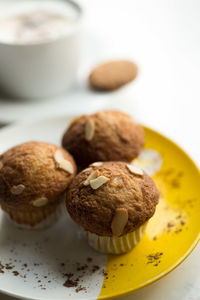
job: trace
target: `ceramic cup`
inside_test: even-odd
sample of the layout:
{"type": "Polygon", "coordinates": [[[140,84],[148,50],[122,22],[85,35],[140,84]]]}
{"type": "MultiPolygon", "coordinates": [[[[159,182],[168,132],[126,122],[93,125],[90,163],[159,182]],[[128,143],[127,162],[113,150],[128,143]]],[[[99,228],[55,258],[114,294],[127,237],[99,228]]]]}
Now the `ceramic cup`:
{"type": "MultiPolygon", "coordinates": [[[[31,98],[40,98],[53,96],[66,90],[75,83],[80,62],[81,48],[82,10],[78,4],[70,0],[62,0],[62,3],[67,5],[77,13],[77,18],[73,25],[63,34],[53,39],[30,43],[13,43],[0,41],[0,90],[4,93],[16,98],[30,99],[31,98]]],[[[6,1],[16,6],[18,5],[17,1],[6,1]]],[[[40,0],[41,2],[46,0],[40,0]]]]}

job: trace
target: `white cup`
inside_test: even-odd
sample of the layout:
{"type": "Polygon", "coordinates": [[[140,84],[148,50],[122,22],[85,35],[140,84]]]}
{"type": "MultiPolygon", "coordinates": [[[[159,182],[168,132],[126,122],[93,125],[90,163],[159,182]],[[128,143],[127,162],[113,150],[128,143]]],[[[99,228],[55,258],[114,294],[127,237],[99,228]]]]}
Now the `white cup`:
{"type": "MultiPolygon", "coordinates": [[[[48,41],[22,44],[0,42],[0,91],[13,97],[26,99],[35,98],[40,98],[53,96],[66,90],[75,83],[80,62],[81,48],[82,10],[78,4],[70,0],[64,0],[67,5],[71,5],[78,13],[78,18],[70,29],[64,35],[48,41]]],[[[17,1],[15,1],[16,6],[17,1]]]]}

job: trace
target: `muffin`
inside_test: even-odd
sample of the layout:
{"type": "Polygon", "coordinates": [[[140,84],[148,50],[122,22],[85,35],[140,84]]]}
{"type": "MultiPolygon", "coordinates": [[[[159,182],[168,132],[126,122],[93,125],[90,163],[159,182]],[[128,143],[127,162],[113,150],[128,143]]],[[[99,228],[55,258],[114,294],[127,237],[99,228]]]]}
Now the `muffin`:
{"type": "Polygon", "coordinates": [[[0,204],[2,208],[15,223],[23,225],[26,227],[34,227],[36,228],[48,225],[55,220],[59,212],[60,205],[64,197],[65,190],[71,182],[76,173],[76,165],[71,155],[63,149],[55,145],[41,142],[28,142],[11,148],[0,156],[0,204]]]}
{"type": "Polygon", "coordinates": [[[130,162],[140,153],[144,144],[144,133],[143,129],[139,124],[135,123],[131,117],[124,113],[116,111],[101,111],[89,116],[83,115],[73,120],[63,137],[62,142],[63,147],[71,153],[80,167],[83,168],[87,167],[91,163],[97,161],[123,161],[130,162]]]}
{"type": "Polygon", "coordinates": [[[67,209],[72,219],[82,227],[90,245],[100,252],[118,254],[130,251],[141,239],[148,221],[153,216],[159,197],[159,193],[153,181],[144,171],[124,162],[96,162],[89,167],[78,174],[72,181],[67,192],[66,203],[67,209]]]}

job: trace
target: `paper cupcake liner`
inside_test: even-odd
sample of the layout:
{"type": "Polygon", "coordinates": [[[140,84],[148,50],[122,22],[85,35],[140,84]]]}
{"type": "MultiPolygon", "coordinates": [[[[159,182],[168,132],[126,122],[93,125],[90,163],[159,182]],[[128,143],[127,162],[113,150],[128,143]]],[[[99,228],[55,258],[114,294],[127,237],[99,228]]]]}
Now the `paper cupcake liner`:
{"type": "Polygon", "coordinates": [[[12,223],[19,228],[24,229],[41,229],[49,227],[57,221],[60,217],[63,211],[63,209],[64,203],[59,204],[52,208],[53,207],[47,207],[44,209],[37,212],[30,212],[32,213],[27,212],[23,212],[8,210],[4,211],[10,222],[12,223]]]}
{"type": "Polygon", "coordinates": [[[93,233],[88,232],[84,232],[90,246],[96,250],[103,253],[116,254],[120,254],[128,252],[135,246],[138,244],[142,237],[144,232],[147,225],[147,221],[145,224],[139,227],[139,228],[132,232],[124,235],[120,237],[99,236],[93,233]]]}

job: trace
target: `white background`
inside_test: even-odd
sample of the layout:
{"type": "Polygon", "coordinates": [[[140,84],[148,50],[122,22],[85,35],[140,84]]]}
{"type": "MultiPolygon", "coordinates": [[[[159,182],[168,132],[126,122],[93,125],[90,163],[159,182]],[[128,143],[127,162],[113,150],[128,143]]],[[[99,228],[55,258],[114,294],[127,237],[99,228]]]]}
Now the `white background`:
{"type": "MultiPolygon", "coordinates": [[[[28,103],[23,102],[19,103],[5,100],[2,96],[0,103],[0,121],[7,121],[39,117],[62,112],[84,112],[106,107],[122,109],[129,112],[138,120],[158,130],[174,140],[184,148],[199,165],[200,139],[200,120],[199,116],[200,106],[200,0],[194,0],[84,0],[80,1],[85,8],[85,30],[83,54],[83,59],[79,84],[67,94],[58,97],[49,101],[28,103]],[[135,61],[139,67],[139,76],[133,83],[117,92],[106,94],[99,94],[89,91],[86,86],[86,76],[91,67],[98,62],[116,57],[123,58],[129,58],[135,61]]],[[[146,300],[195,300],[200,299],[200,247],[199,245],[186,261],[173,272],[154,284],[121,299],[146,300]]],[[[10,300],[10,297],[0,295],[1,300],[10,300]]]]}

